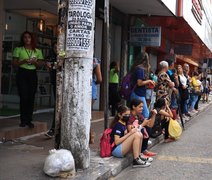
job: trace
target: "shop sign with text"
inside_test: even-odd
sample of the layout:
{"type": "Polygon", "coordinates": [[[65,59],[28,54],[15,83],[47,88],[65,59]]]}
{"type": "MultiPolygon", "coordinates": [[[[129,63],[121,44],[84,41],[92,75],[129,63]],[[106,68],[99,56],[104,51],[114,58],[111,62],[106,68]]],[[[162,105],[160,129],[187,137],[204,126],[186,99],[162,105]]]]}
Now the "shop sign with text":
{"type": "Polygon", "coordinates": [[[130,42],[132,45],[139,46],[144,46],[159,47],[161,44],[161,27],[155,26],[153,27],[131,27],[130,30],[130,42]]]}

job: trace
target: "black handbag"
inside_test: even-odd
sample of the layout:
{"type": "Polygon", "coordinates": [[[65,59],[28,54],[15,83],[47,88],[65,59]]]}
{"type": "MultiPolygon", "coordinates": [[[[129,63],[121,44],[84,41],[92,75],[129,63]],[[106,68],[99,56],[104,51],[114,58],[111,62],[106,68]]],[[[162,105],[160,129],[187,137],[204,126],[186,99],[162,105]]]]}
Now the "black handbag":
{"type": "Polygon", "coordinates": [[[150,137],[155,138],[161,135],[162,134],[161,119],[160,114],[158,113],[155,118],[155,121],[153,127],[152,126],[150,137]]]}

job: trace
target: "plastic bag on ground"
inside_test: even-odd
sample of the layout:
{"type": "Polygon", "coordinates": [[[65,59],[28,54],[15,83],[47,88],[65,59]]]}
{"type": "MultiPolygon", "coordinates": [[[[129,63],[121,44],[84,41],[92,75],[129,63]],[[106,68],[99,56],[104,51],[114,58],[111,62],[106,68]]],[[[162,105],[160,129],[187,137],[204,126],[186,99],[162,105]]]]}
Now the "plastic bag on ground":
{"type": "Polygon", "coordinates": [[[54,149],[49,151],[49,153],[50,153],[46,159],[44,165],[44,169],[43,169],[45,173],[46,174],[53,177],[61,177],[65,178],[70,177],[75,175],[75,164],[74,159],[71,152],[65,149],[61,149],[59,150],[54,149]]]}
{"type": "Polygon", "coordinates": [[[182,129],[180,125],[176,120],[170,119],[169,122],[169,128],[168,126],[169,135],[173,138],[177,139],[180,138],[180,137],[182,133],[182,129]]]}

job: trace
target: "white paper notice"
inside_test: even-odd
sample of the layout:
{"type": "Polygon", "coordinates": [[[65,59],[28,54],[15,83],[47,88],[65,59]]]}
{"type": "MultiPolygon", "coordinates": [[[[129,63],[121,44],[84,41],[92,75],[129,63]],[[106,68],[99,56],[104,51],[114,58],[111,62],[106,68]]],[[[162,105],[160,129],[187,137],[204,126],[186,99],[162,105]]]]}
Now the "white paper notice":
{"type": "Polygon", "coordinates": [[[77,50],[86,51],[86,52],[90,49],[92,41],[93,20],[92,18],[93,0],[69,0],[68,22],[67,27],[67,33],[66,50],[77,50]]]}

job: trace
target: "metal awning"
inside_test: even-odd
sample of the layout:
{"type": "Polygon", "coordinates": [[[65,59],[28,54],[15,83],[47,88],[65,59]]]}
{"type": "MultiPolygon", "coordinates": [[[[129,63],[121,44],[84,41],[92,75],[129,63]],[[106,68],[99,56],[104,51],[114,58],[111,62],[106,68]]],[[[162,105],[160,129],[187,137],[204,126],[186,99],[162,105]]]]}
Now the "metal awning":
{"type": "Polygon", "coordinates": [[[140,14],[150,16],[154,15],[161,16],[173,16],[172,12],[163,4],[158,0],[110,0],[110,4],[122,12],[126,14],[140,14]]]}

